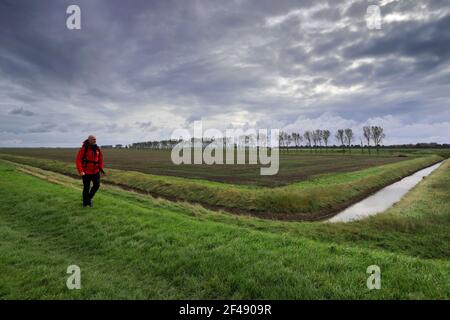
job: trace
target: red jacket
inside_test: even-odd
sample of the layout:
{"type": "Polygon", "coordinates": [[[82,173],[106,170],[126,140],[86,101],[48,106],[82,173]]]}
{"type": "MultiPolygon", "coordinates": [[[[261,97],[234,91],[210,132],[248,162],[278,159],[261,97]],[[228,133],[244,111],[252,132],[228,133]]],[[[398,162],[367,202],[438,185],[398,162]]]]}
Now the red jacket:
{"type": "Polygon", "coordinates": [[[98,147],[96,148],[96,152],[94,155],[93,149],[88,143],[84,143],[78,152],[76,159],[76,165],[79,175],[82,171],[86,174],[97,174],[101,170],[103,170],[104,165],[103,160],[103,156],[100,148],[98,147]],[[83,156],[85,151],[86,145],[88,148],[85,159],[88,161],[83,164],[83,156]],[[98,163],[92,163],[96,161],[98,163]]]}

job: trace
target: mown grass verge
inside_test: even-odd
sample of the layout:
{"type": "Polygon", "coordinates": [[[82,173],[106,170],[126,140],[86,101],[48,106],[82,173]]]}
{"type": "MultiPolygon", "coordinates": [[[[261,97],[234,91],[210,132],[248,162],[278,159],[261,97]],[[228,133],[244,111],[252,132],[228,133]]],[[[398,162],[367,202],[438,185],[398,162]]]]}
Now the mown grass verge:
{"type": "Polygon", "coordinates": [[[125,191],[103,192],[97,195],[94,209],[82,209],[79,202],[80,192],[68,187],[50,183],[17,171],[13,165],[0,163],[0,271],[0,298],[39,299],[116,298],[159,299],[176,298],[195,299],[202,298],[259,299],[448,299],[450,295],[449,262],[418,259],[401,254],[311,240],[292,233],[258,230],[242,222],[253,220],[268,226],[293,225],[312,225],[308,223],[290,223],[262,221],[250,218],[236,217],[243,225],[193,215],[181,206],[166,202],[155,205],[139,201],[125,191]],[[366,267],[373,264],[380,266],[382,273],[382,290],[368,290],[366,286],[366,267]],[[82,290],[71,290],[66,289],[67,266],[72,264],[80,265],[82,290]]]}
{"type": "MultiPolygon", "coordinates": [[[[327,174],[316,177],[309,180],[281,187],[273,188],[235,185],[202,180],[153,175],[130,171],[110,169],[102,181],[173,200],[179,200],[198,203],[210,208],[219,208],[235,213],[250,214],[260,217],[287,220],[316,220],[328,217],[349,205],[380,189],[385,186],[428,166],[444,159],[436,154],[400,162],[347,173],[327,174]]],[[[76,172],[73,164],[58,161],[0,154],[0,158],[68,175],[76,176],[76,172]]]]}

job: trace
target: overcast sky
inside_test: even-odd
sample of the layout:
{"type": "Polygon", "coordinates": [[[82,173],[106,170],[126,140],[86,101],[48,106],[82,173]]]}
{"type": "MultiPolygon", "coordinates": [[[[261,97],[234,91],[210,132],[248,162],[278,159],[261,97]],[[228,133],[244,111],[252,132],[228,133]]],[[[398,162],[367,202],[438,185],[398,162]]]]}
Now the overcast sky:
{"type": "Polygon", "coordinates": [[[236,127],[276,128],[299,131],[318,128],[335,130],[346,127],[355,128],[357,139],[364,124],[384,125],[387,135],[386,143],[450,142],[450,6],[448,0],[355,1],[211,0],[146,1],[100,0],[42,0],[36,1],[0,0],[0,146],[79,146],[89,133],[97,134],[98,144],[128,143],[169,137],[175,128],[190,128],[193,121],[203,119],[205,127],[221,129],[236,127]],[[81,7],[81,30],[68,30],[66,26],[66,9],[72,3],[81,7]],[[366,17],[367,6],[375,4],[381,8],[381,30],[367,28],[366,17]]]}

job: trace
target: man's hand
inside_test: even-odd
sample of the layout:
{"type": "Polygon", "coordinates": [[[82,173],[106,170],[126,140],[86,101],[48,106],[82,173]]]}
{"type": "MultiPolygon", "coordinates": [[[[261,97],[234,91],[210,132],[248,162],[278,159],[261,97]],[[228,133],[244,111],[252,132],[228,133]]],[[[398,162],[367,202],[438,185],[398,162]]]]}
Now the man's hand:
{"type": "Polygon", "coordinates": [[[81,171],[80,176],[84,176],[85,174],[86,173],[82,172],[81,171]]]}

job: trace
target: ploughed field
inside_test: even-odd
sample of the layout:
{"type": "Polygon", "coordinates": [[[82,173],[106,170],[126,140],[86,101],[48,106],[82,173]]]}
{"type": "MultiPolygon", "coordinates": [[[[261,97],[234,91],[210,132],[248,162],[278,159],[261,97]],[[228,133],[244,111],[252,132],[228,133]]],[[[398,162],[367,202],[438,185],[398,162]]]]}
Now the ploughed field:
{"type": "MultiPolygon", "coordinates": [[[[260,165],[176,165],[172,163],[170,150],[104,149],[103,150],[106,168],[120,169],[160,175],[184,177],[194,179],[203,179],[212,181],[246,185],[254,185],[270,187],[284,186],[291,183],[305,180],[318,175],[332,173],[349,172],[401,161],[408,157],[401,157],[399,152],[381,152],[378,156],[373,149],[371,156],[366,152],[362,153],[358,150],[353,150],[351,154],[347,151],[344,155],[340,152],[311,151],[307,150],[296,151],[292,150],[288,151],[283,150],[280,155],[279,171],[277,175],[269,176],[260,175],[260,165]]],[[[0,149],[0,153],[63,161],[73,163],[78,149],[68,148],[22,148],[20,149],[0,149]]]]}

